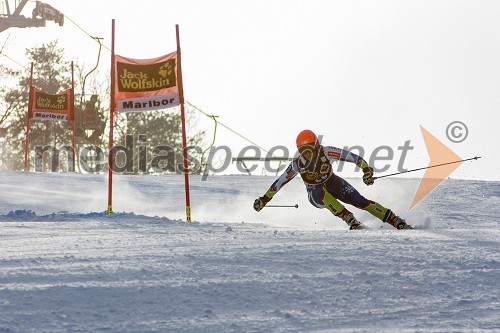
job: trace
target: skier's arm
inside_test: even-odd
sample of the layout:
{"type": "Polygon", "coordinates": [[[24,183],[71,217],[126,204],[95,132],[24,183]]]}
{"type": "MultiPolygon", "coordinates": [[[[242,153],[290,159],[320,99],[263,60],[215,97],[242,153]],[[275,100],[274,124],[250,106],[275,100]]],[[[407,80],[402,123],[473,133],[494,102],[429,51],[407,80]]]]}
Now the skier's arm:
{"type": "Polygon", "coordinates": [[[325,151],[325,155],[329,158],[330,161],[337,160],[350,162],[355,163],[358,167],[362,169],[364,174],[363,176],[363,180],[366,185],[371,185],[374,183],[373,174],[373,170],[365,160],[361,157],[353,153],[343,149],[335,147],[329,146],[324,147],[325,151]]]}
{"type": "Polygon", "coordinates": [[[297,172],[294,165],[295,161],[293,161],[282,174],[269,188],[263,196],[255,200],[254,204],[254,208],[256,211],[260,211],[273,197],[281,188],[296,176],[297,172]]]}
{"type": "Polygon", "coordinates": [[[347,150],[331,146],[324,146],[325,154],[329,159],[331,161],[337,160],[349,162],[354,163],[362,169],[369,167],[368,163],[361,157],[347,150]]]}
{"type": "Polygon", "coordinates": [[[294,165],[295,161],[293,161],[276,181],[272,184],[268,190],[265,195],[266,196],[271,199],[281,188],[294,178],[297,174],[295,170],[294,165]]]}

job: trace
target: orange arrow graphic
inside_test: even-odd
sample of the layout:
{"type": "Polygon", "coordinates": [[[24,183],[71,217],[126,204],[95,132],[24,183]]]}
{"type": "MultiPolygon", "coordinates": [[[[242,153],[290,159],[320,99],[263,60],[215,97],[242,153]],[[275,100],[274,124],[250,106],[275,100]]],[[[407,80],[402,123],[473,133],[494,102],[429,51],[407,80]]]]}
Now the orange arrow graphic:
{"type": "MultiPolygon", "coordinates": [[[[443,166],[439,168],[431,168],[427,169],[422,179],[410,205],[409,209],[411,209],[421,201],[426,196],[432,191],[455,170],[464,162],[460,161],[460,162],[443,166]]],[[[421,130],[426,146],[430,160],[429,162],[429,166],[433,165],[442,164],[450,161],[463,160],[461,158],[435,137],[420,125],[421,130]]]]}

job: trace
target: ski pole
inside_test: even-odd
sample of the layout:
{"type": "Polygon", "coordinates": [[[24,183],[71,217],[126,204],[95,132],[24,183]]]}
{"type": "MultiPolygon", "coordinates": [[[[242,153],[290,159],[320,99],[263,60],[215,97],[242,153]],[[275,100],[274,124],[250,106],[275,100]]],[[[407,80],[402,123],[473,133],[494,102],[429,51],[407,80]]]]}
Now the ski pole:
{"type": "Polygon", "coordinates": [[[294,204],[296,205],[267,205],[263,207],[278,208],[298,208],[298,204],[294,204]]]}
{"type": "Polygon", "coordinates": [[[401,174],[406,173],[422,170],[431,168],[443,166],[451,164],[463,162],[471,160],[476,160],[480,158],[482,158],[477,156],[476,157],[465,159],[457,161],[440,164],[436,165],[419,168],[405,171],[391,174],[375,177],[373,177],[374,181],[376,179],[383,178],[387,177],[401,174]]]}

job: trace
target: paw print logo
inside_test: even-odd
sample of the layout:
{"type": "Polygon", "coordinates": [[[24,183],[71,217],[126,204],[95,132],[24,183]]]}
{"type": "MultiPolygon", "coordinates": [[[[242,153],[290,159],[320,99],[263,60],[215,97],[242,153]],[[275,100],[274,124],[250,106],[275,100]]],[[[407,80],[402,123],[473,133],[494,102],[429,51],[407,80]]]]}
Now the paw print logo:
{"type": "Polygon", "coordinates": [[[60,105],[64,104],[66,100],[66,96],[62,95],[64,96],[59,96],[57,99],[57,103],[60,105]]]}
{"type": "Polygon", "coordinates": [[[171,62],[168,62],[161,66],[159,72],[159,76],[160,75],[164,78],[166,78],[171,75],[172,71],[173,71],[174,67],[171,62]]]}

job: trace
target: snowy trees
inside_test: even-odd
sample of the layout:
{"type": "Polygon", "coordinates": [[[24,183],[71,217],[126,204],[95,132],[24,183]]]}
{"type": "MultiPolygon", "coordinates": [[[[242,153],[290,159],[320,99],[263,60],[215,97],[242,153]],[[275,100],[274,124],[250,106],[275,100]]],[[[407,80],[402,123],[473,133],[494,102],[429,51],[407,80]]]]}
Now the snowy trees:
{"type": "MultiPolygon", "coordinates": [[[[6,170],[19,170],[23,168],[26,130],[26,121],[28,106],[29,78],[30,72],[29,68],[18,70],[2,66],[1,71],[3,76],[2,81],[7,83],[0,90],[2,110],[0,112],[2,116],[1,130],[2,149],[0,153],[0,168],[6,170]]],[[[26,54],[34,65],[34,71],[33,84],[42,90],[50,94],[55,94],[61,90],[69,89],[71,82],[71,75],[70,62],[64,60],[63,51],[58,45],[56,40],[44,45],[26,50],[26,54]]],[[[30,146],[41,145],[52,145],[71,144],[71,133],[63,122],[36,121],[31,123],[30,146]]]]}

